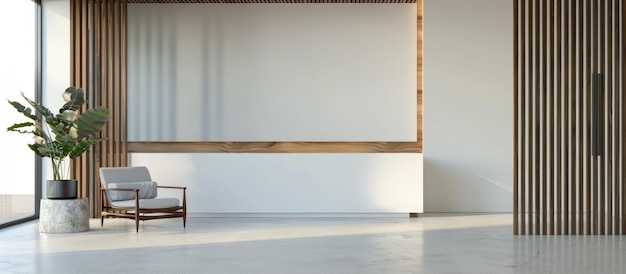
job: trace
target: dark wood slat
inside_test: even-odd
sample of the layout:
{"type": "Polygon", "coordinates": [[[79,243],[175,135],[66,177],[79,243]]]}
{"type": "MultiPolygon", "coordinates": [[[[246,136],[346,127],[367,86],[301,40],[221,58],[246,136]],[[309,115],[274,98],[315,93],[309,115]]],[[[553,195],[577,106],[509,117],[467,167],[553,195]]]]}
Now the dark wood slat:
{"type": "MultiPolygon", "coordinates": [[[[598,164],[597,186],[598,190],[596,196],[596,204],[598,208],[596,216],[598,230],[597,234],[604,235],[606,227],[605,222],[606,221],[605,214],[605,188],[606,184],[605,177],[605,172],[606,152],[603,145],[601,156],[597,157],[598,164]]],[[[596,43],[598,61],[598,66],[597,70],[602,76],[602,82],[606,84],[605,59],[605,28],[604,24],[605,20],[605,0],[596,1],[599,10],[597,11],[598,17],[596,21],[598,27],[596,30],[598,39],[596,43]]],[[[604,124],[606,115],[602,112],[599,120],[604,124]]],[[[606,96],[601,96],[604,98],[599,98],[600,104],[604,106],[606,96]]],[[[606,136],[603,131],[601,138],[602,140],[606,136]]],[[[602,95],[604,91],[600,91],[602,95]]]]}
{"type": "MultiPolygon", "coordinates": [[[[616,0],[614,8],[615,28],[615,40],[614,38],[615,49],[614,74],[616,78],[614,87],[615,93],[615,104],[614,109],[615,125],[623,125],[621,114],[623,107],[621,100],[624,91],[621,88],[623,79],[621,74],[623,61],[621,58],[624,47],[621,40],[624,22],[620,15],[622,5],[621,0],[616,0]]],[[[615,234],[623,234],[621,229],[622,225],[620,221],[621,219],[621,205],[624,197],[621,192],[623,186],[622,177],[623,171],[621,167],[623,159],[622,160],[623,155],[621,149],[623,143],[617,140],[623,140],[623,135],[624,130],[617,127],[614,133],[615,138],[614,139],[615,144],[614,151],[615,159],[614,172],[615,190],[614,188],[615,202],[615,210],[614,214],[615,218],[615,234]]]]}
{"type": "Polygon", "coordinates": [[[544,17],[544,28],[548,28],[544,32],[544,43],[546,49],[544,53],[546,65],[547,66],[545,75],[546,79],[544,80],[546,97],[545,98],[544,126],[543,136],[544,140],[545,174],[543,198],[544,224],[546,230],[545,234],[554,235],[554,222],[553,218],[554,212],[554,179],[555,175],[554,168],[554,133],[555,129],[554,124],[554,61],[554,31],[554,0],[547,1],[547,8],[545,9],[546,17],[544,17]]]}
{"type": "MultiPolygon", "coordinates": [[[[607,120],[607,152],[608,161],[606,162],[607,168],[606,177],[607,175],[606,184],[607,187],[606,192],[607,204],[606,219],[607,217],[606,226],[606,233],[610,235],[613,234],[613,166],[615,162],[615,156],[612,149],[614,145],[613,140],[613,127],[616,127],[615,122],[613,108],[614,104],[613,91],[613,81],[606,81],[607,93],[607,104],[608,108],[607,112],[609,116],[607,120]]],[[[613,3],[608,0],[607,13],[606,29],[607,35],[607,54],[608,58],[607,63],[607,79],[615,79],[615,75],[613,73],[613,64],[612,60],[616,57],[613,54],[613,3]]]]}
{"type": "Polygon", "coordinates": [[[529,145],[528,156],[528,174],[529,172],[528,194],[526,198],[528,202],[528,234],[535,234],[534,225],[534,187],[536,183],[536,174],[539,174],[535,170],[535,142],[536,142],[534,130],[535,118],[534,119],[535,105],[534,101],[535,93],[535,74],[533,71],[535,60],[534,50],[535,44],[534,22],[535,14],[534,4],[538,0],[529,0],[528,21],[528,63],[529,74],[528,95],[528,141],[529,145]]]}
{"type": "Polygon", "coordinates": [[[556,68],[555,77],[556,83],[555,98],[556,108],[555,112],[556,116],[556,129],[556,156],[554,162],[556,172],[555,177],[556,185],[556,189],[553,196],[556,198],[556,209],[553,214],[554,225],[552,226],[553,234],[562,235],[562,162],[562,147],[563,143],[562,138],[562,108],[561,103],[563,99],[561,82],[562,80],[562,61],[561,57],[562,53],[562,41],[561,8],[561,1],[557,0],[556,5],[556,44],[553,45],[556,47],[556,68]]]}
{"type": "Polygon", "coordinates": [[[518,190],[519,184],[519,163],[518,158],[520,154],[519,151],[519,129],[520,125],[518,124],[519,120],[519,87],[518,89],[519,81],[518,77],[519,75],[519,53],[520,49],[518,35],[519,37],[519,26],[518,22],[519,20],[518,7],[519,3],[518,0],[513,0],[513,12],[514,16],[513,21],[514,26],[513,39],[513,43],[514,47],[513,52],[513,64],[514,62],[513,77],[514,81],[513,85],[514,95],[513,94],[514,102],[514,115],[513,122],[514,128],[513,141],[514,147],[513,170],[513,218],[514,222],[513,227],[513,235],[519,235],[519,210],[518,206],[519,194],[518,190]]]}
{"type": "MultiPolygon", "coordinates": [[[[582,115],[583,119],[582,127],[583,129],[582,144],[583,148],[582,152],[583,168],[582,170],[589,171],[591,170],[591,166],[589,162],[589,148],[588,144],[590,135],[589,132],[589,124],[590,118],[588,117],[589,101],[589,79],[588,75],[591,67],[590,62],[591,56],[589,46],[591,32],[590,31],[591,26],[589,18],[591,14],[590,11],[591,0],[586,0],[584,11],[585,15],[584,18],[585,32],[586,38],[582,38],[583,43],[583,47],[582,51],[584,55],[583,59],[581,77],[583,77],[582,87],[583,103],[582,115]]],[[[589,202],[591,199],[590,191],[591,187],[590,181],[591,179],[590,172],[585,172],[583,179],[583,187],[581,190],[584,195],[584,199],[580,200],[583,202],[584,208],[581,212],[584,212],[584,222],[585,226],[582,233],[591,234],[591,206],[589,202]]]]}
{"type": "MultiPolygon", "coordinates": [[[[624,28],[622,27],[619,32],[621,36],[621,65],[620,69],[621,73],[620,78],[621,89],[620,91],[621,103],[620,107],[621,113],[621,126],[626,120],[626,110],[623,108],[626,104],[626,86],[623,79],[626,79],[626,70],[624,67],[626,64],[626,59],[624,56],[624,51],[626,47],[626,35],[623,34],[624,28]]],[[[620,178],[621,194],[621,231],[622,235],[626,234],[626,176],[623,174],[626,169],[626,160],[623,158],[626,157],[626,146],[621,141],[621,154],[622,158],[621,165],[621,174],[620,178]]],[[[621,26],[624,26],[626,19],[626,6],[623,2],[619,2],[621,6],[621,26]]],[[[624,133],[626,131],[622,125],[621,139],[626,137],[624,133]]]]}
{"type": "Polygon", "coordinates": [[[520,32],[521,46],[520,50],[521,60],[521,67],[520,71],[521,75],[520,84],[520,91],[521,95],[519,100],[521,112],[520,115],[520,149],[520,176],[519,191],[520,195],[519,199],[520,205],[520,234],[525,235],[526,233],[526,220],[527,216],[526,209],[526,162],[526,112],[527,108],[526,101],[527,96],[526,91],[526,29],[526,14],[527,12],[525,0],[521,0],[521,7],[522,13],[520,17],[521,21],[520,24],[522,28],[520,32]]]}
{"type": "Polygon", "coordinates": [[[570,87],[570,75],[572,70],[569,65],[571,57],[570,52],[570,45],[571,33],[570,22],[572,18],[570,4],[570,0],[563,1],[563,14],[564,18],[563,23],[563,33],[564,37],[563,42],[563,94],[564,98],[563,111],[563,135],[564,133],[563,140],[564,144],[563,149],[563,166],[564,164],[563,181],[563,235],[570,235],[570,210],[571,206],[569,198],[571,194],[569,186],[574,177],[570,175],[573,157],[570,157],[571,148],[570,144],[573,144],[573,139],[571,133],[572,123],[571,119],[570,106],[571,105],[570,96],[571,92],[570,87]]]}
{"type": "Polygon", "coordinates": [[[578,54],[579,61],[578,72],[578,96],[577,100],[578,104],[578,111],[577,116],[579,122],[577,138],[578,148],[578,213],[579,217],[578,224],[578,234],[585,234],[584,225],[585,221],[584,210],[584,188],[585,184],[584,169],[584,129],[585,129],[584,125],[585,121],[584,116],[584,104],[583,100],[584,96],[584,50],[584,28],[585,24],[584,17],[584,0],[579,0],[578,36],[578,54]]]}
{"type": "Polygon", "coordinates": [[[548,234],[547,218],[548,210],[547,201],[548,193],[547,195],[548,185],[548,165],[547,142],[548,130],[547,126],[549,118],[548,107],[547,109],[548,89],[548,61],[547,57],[548,37],[547,33],[548,31],[547,25],[548,17],[547,11],[548,5],[548,1],[542,1],[541,16],[541,63],[541,84],[539,89],[540,93],[540,114],[541,120],[540,122],[541,134],[539,134],[541,151],[540,163],[541,169],[541,179],[539,180],[541,188],[537,188],[537,196],[538,202],[542,206],[536,210],[541,212],[538,216],[537,222],[541,221],[541,233],[544,235],[548,234]]]}

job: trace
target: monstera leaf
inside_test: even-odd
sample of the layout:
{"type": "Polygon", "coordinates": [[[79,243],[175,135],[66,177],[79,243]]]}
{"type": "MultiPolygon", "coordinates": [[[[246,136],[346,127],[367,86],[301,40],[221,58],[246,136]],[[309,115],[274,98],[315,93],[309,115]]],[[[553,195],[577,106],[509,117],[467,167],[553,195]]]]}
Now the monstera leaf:
{"type": "Polygon", "coordinates": [[[109,110],[100,106],[84,110],[80,113],[85,101],[84,91],[77,87],[69,87],[62,94],[65,104],[60,108],[59,113],[55,115],[46,107],[28,98],[22,92],[22,96],[31,108],[14,101],[8,101],[16,110],[35,122],[19,122],[6,129],[10,131],[27,134],[32,134],[36,143],[27,145],[39,156],[51,158],[53,167],[53,176],[55,180],[61,179],[62,162],[66,157],[74,158],[79,156],[98,140],[94,135],[102,129],[108,120],[109,116],[109,110]]]}

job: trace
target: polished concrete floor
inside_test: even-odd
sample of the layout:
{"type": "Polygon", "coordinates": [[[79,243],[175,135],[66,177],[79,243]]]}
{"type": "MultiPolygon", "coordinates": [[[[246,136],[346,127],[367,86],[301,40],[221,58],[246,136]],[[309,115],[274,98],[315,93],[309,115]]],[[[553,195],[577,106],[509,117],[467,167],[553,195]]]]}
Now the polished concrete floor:
{"type": "Polygon", "coordinates": [[[187,228],[182,228],[181,219],[144,221],[141,225],[139,233],[135,233],[132,221],[115,219],[105,220],[104,227],[100,227],[99,220],[92,219],[89,232],[62,234],[39,234],[37,221],[0,230],[0,273],[626,273],[626,239],[620,236],[512,236],[511,214],[424,214],[417,218],[329,218],[325,217],[307,218],[300,217],[284,218],[219,218],[197,217],[189,218],[187,228]]]}

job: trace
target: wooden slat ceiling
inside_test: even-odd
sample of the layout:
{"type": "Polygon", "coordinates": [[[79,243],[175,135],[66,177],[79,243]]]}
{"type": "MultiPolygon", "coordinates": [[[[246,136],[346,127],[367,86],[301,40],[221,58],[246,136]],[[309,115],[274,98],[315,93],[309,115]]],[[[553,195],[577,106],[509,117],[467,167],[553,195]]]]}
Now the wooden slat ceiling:
{"type": "Polygon", "coordinates": [[[134,4],[139,3],[416,3],[416,0],[128,0],[128,3],[134,4]]]}

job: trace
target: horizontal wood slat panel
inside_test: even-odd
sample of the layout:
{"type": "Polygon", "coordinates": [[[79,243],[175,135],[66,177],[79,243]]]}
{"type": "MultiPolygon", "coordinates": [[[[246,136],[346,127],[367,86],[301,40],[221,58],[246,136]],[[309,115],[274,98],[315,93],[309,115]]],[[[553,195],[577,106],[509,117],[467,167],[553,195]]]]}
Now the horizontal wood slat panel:
{"type": "Polygon", "coordinates": [[[179,153],[420,153],[421,151],[416,142],[128,142],[128,152],[149,153],[170,153],[174,152],[179,153]]]}

